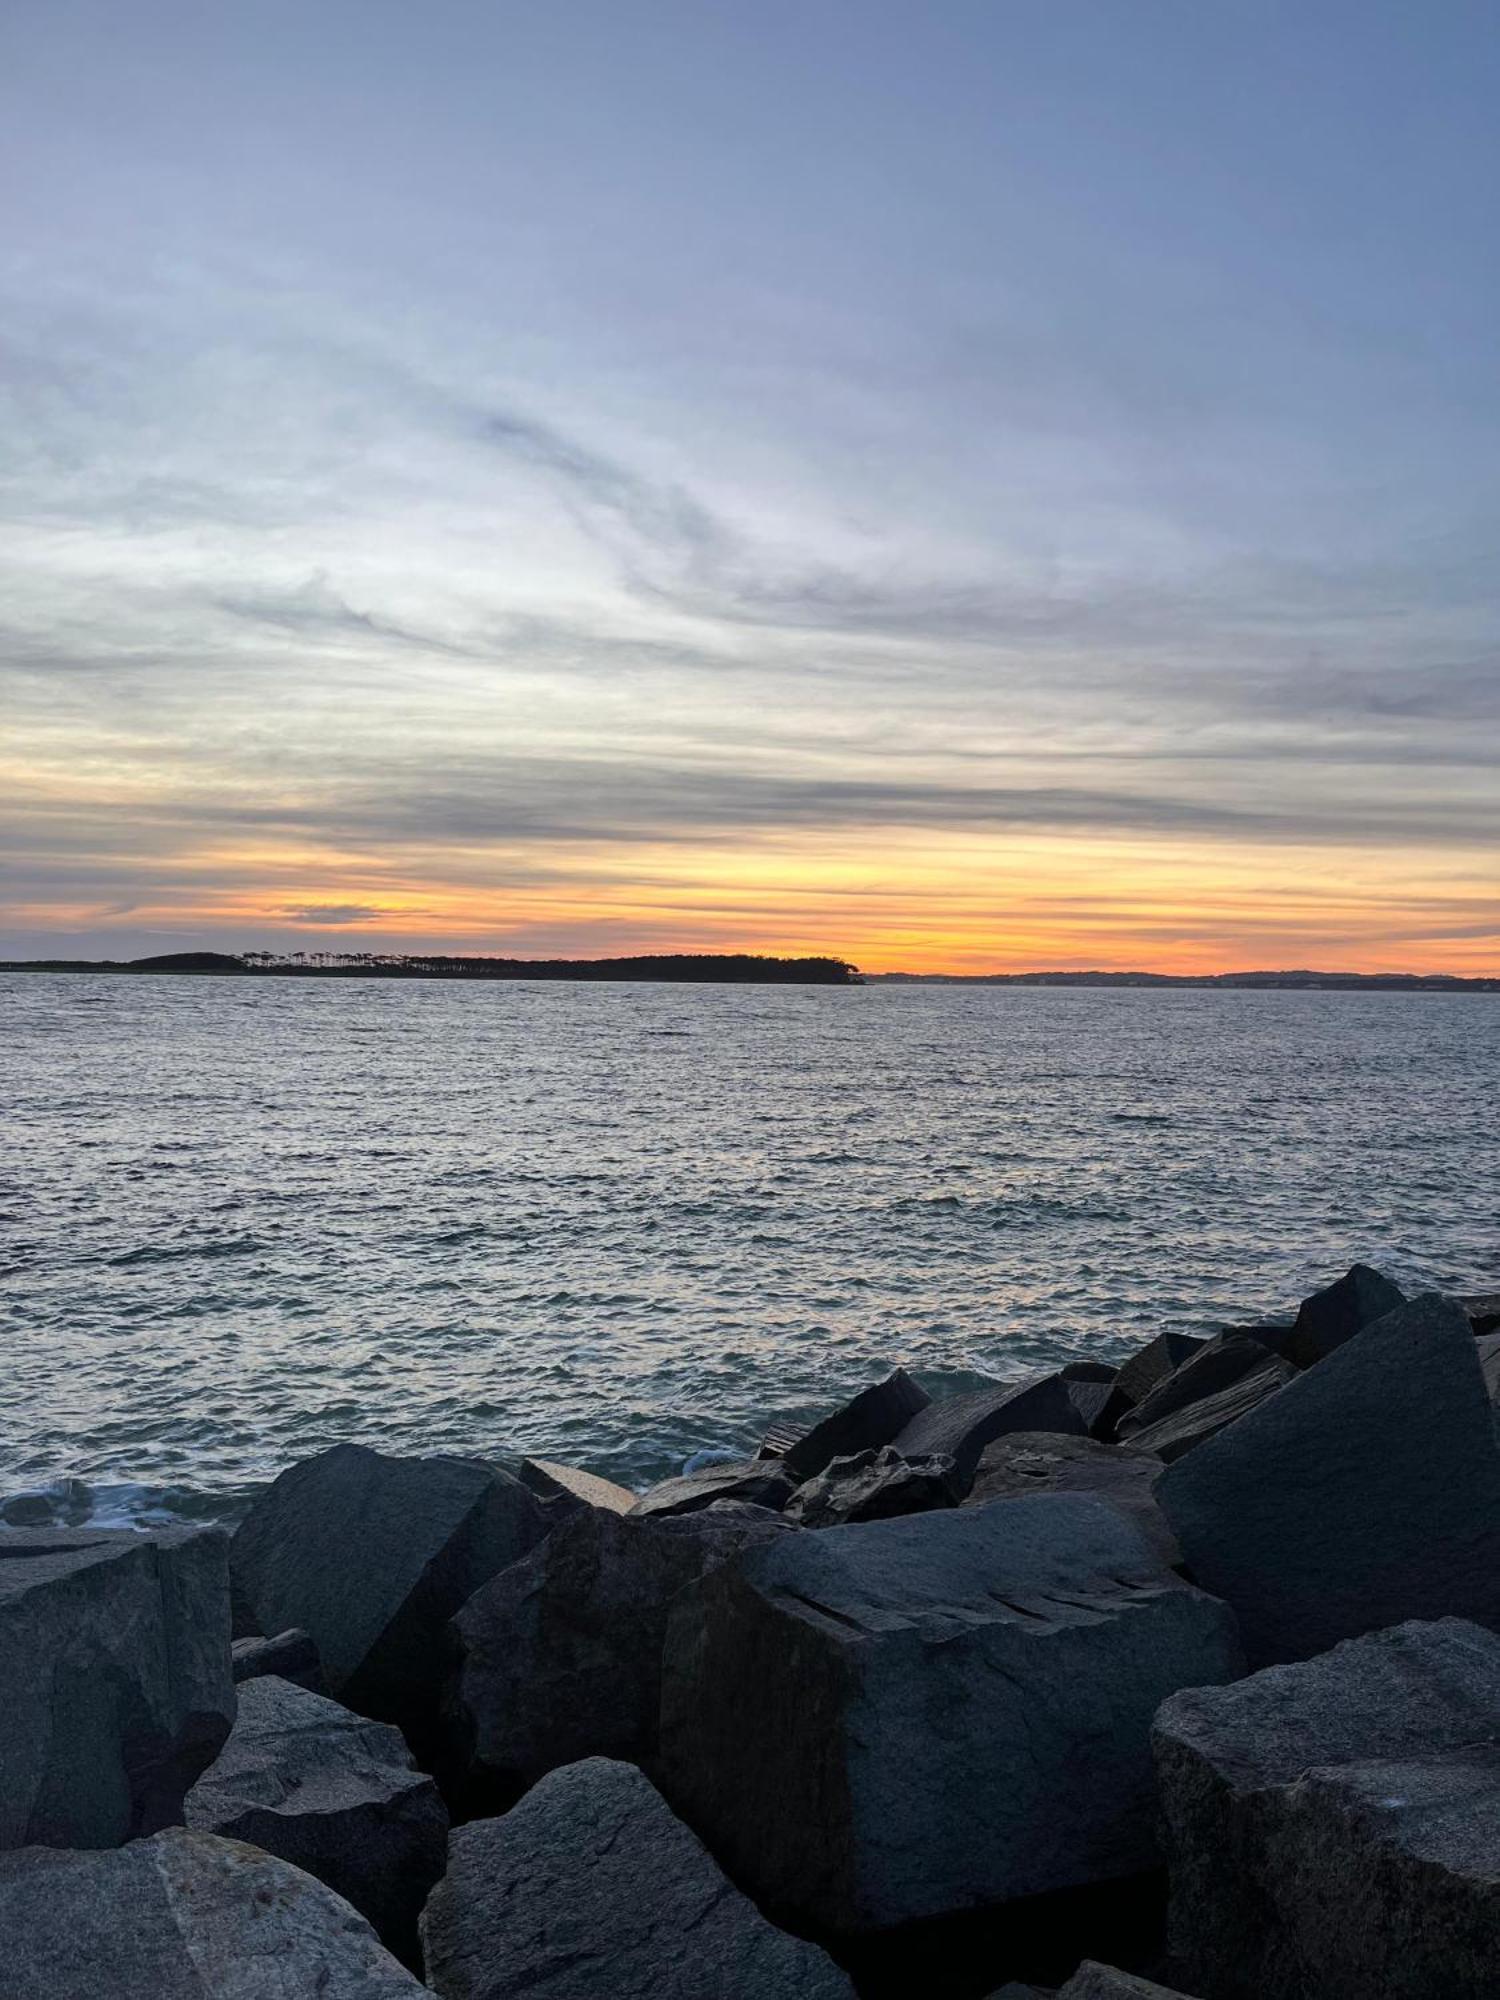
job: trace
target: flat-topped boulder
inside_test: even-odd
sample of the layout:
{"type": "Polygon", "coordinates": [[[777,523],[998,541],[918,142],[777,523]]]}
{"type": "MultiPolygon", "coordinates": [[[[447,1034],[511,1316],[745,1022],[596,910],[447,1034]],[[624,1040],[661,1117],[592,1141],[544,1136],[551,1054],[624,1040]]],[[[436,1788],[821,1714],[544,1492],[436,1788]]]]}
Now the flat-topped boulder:
{"type": "Polygon", "coordinates": [[[4,1940],[4,2000],[255,2000],[417,2000],[427,1990],[386,1951],[367,1922],[321,1882],[278,1859],[235,1841],[178,1828],[101,1853],[30,1847],[0,1857],[0,1937],[4,1940]]]}
{"type": "Polygon", "coordinates": [[[443,2000],[637,2000],[853,2000],[853,1986],[818,1947],[775,1929],[734,1886],[637,1768],[617,1761],[592,1759],[552,1772],[503,1817],[472,1822],[452,1834],[447,1873],[425,1908],[422,1930],[427,1979],[443,2000]]]}
{"type": "MultiPolygon", "coordinates": [[[[795,1486],[804,1483],[837,1458],[843,1458],[893,1443],[906,1424],[930,1402],[926,1392],[904,1369],[898,1368],[882,1381],[865,1388],[832,1413],[783,1445],[776,1455],[795,1486]]],[[[763,1451],[772,1449],[769,1440],[763,1451]]]]}
{"type": "Polygon", "coordinates": [[[1379,1995],[1381,2000],[1436,2000],[1500,1989],[1500,1637],[1463,1620],[1410,1623],[1344,1643],[1314,1660],[1266,1669],[1231,1687],[1184,1690],[1164,1704],[1154,1729],[1171,1885],[1169,1928],[1173,1960],[1189,1988],[1221,2000],[1302,2000],[1303,1996],[1379,1995]]]}
{"type": "Polygon", "coordinates": [[[430,1729],[449,1655],[446,1623],[484,1581],[526,1553],[553,1525],[543,1503],[518,1480],[496,1467],[461,1458],[402,1459],[354,1445],[341,1445],[286,1470],[253,1504],[234,1535],[229,1561],[237,1599],[262,1633],[298,1626],[312,1636],[329,1693],[359,1712],[398,1724],[420,1738],[430,1729]]]}
{"type": "Polygon", "coordinates": [[[785,1508],[786,1518],[804,1527],[817,1528],[890,1518],[957,1505],[962,1491],[954,1460],[944,1457],[907,1460],[888,1446],[834,1461],[793,1493],[785,1508]]]}
{"type": "Polygon", "coordinates": [[[319,1878],[369,1920],[389,1949],[412,1961],[417,1950],[416,1920],[427,1893],[443,1871],[448,1817],[432,1778],[417,1769],[399,1729],[355,1715],[331,1700],[276,1677],[258,1677],[242,1686],[236,1723],[221,1752],[186,1797],[184,1815],[188,1827],[249,1843],[319,1878]]]}
{"type": "Polygon", "coordinates": [[[764,1907],[814,1929],[847,1935],[1133,1873],[1155,1861],[1149,1719],[1170,1689],[1232,1678],[1243,1666],[1232,1614],[1167,1571],[1140,1532],[1108,1504],[1081,1496],[1042,1495],[784,1537],[736,1557],[682,1592],[672,1606],[664,1655],[660,1767],[666,1796],[764,1907]]]}
{"type": "Polygon", "coordinates": [[[1025,1383],[1001,1383],[932,1402],[905,1426],[894,1441],[896,1452],[910,1460],[940,1455],[954,1459],[964,1492],[968,1490],[985,1447],[1000,1435],[1036,1431],[1087,1436],[1107,1407],[1114,1393],[1113,1382],[1071,1379],[1059,1372],[1025,1383]]]}
{"type": "Polygon", "coordinates": [[[796,1481],[779,1460],[759,1458],[712,1463],[660,1483],[634,1501],[628,1512],[635,1517],[661,1517],[702,1511],[720,1502],[738,1502],[780,1512],[796,1489],[796,1481]]]}
{"type": "Polygon", "coordinates": [[[1162,1470],[1159,1460],[1086,1437],[1041,1433],[1016,1433],[996,1440],[984,1449],[966,1507],[1032,1493],[1081,1493],[1112,1504],[1143,1532],[1168,1567],[1181,1561],[1176,1540],[1154,1497],[1154,1483],[1162,1470]]]}
{"type": "Polygon", "coordinates": [[[628,1512],[638,1498],[632,1490],[600,1476],[549,1459],[525,1458],[517,1471],[519,1479],[545,1503],[561,1503],[566,1508],[569,1502],[619,1513],[628,1512]]]}
{"type": "Polygon", "coordinates": [[[1424,1295],[1366,1328],[1262,1404],[1167,1468],[1154,1489],[1197,1582],[1235,1606],[1252,1665],[1309,1657],[1351,1636],[1412,1618],[1457,1615],[1500,1626],[1500,1452],[1475,1340],[1461,1311],[1435,1295],[1424,1295]]]}
{"type": "Polygon", "coordinates": [[[1405,1304],[1405,1295],[1395,1283],[1372,1267],[1357,1262],[1343,1277],[1304,1300],[1298,1312],[1289,1349],[1290,1358],[1305,1368],[1320,1360],[1368,1326],[1405,1304]]]}
{"type": "Polygon", "coordinates": [[[0,1847],[108,1847],[178,1821],[185,1792],[219,1751],[236,1709],[229,1650],[230,1616],[225,1537],[219,1531],[38,1529],[0,1531],[0,1847]]]}
{"type": "MultiPolygon", "coordinates": [[[[1251,1340],[1241,1343],[1250,1357],[1223,1386],[1200,1397],[1183,1399],[1166,1411],[1148,1416],[1157,1398],[1172,1387],[1172,1378],[1133,1414],[1142,1420],[1128,1427],[1123,1421],[1118,1430],[1121,1443],[1138,1452],[1149,1453],[1162,1462],[1171,1463],[1203,1444],[1260,1406],[1297,1377],[1297,1367],[1251,1340]]],[[[1184,1374],[1195,1366],[1201,1355],[1188,1364],[1184,1374]]]]}
{"type": "Polygon", "coordinates": [[[659,1714],[662,1645],[670,1602],[680,1589],[749,1545],[795,1532],[771,1514],[710,1509],[677,1516],[633,1518],[590,1508],[564,1523],[549,1538],[477,1591],[454,1621],[461,1653],[454,1698],[472,1748],[473,1778],[505,1788],[530,1783],[551,1769],[592,1756],[647,1760],[655,1751],[659,1714]]]}

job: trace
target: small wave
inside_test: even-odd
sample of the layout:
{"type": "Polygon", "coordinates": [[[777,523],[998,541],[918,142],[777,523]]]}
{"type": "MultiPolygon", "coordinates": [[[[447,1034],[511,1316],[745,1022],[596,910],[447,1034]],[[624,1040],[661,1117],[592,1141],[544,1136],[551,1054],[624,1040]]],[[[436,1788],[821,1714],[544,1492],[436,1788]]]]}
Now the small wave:
{"type": "Polygon", "coordinates": [[[1175,1121],[1169,1113],[1129,1112],[1120,1111],[1109,1114],[1112,1122],[1160,1126],[1170,1125],[1175,1121]]]}
{"type": "Polygon", "coordinates": [[[105,1260],[111,1268],[132,1268],[196,1258],[212,1258],[265,1252],[269,1246],[258,1237],[248,1236],[179,1245],[142,1245],[105,1260]]]}
{"type": "Polygon", "coordinates": [[[7,1528],[131,1528],[145,1530],[170,1526],[230,1523],[243,1513],[249,1494],[204,1493],[187,1487],[131,1481],[115,1481],[91,1485],[77,1478],[64,1478],[0,1498],[0,1524],[7,1528]]]}

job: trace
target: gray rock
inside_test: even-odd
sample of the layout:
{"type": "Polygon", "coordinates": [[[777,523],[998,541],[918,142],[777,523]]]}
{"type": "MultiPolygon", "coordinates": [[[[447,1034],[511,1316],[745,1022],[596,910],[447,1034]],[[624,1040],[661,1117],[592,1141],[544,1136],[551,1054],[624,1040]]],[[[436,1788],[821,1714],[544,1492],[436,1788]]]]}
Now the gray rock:
{"type": "Polygon", "coordinates": [[[961,1495],[956,1466],[950,1457],[905,1460],[890,1446],[837,1460],[796,1490],[785,1509],[787,1518],[806,1528],[818,1528],[889,1518],[956,1505],[961,1495]]]}
{"type": "MultiPolygon", "coordinates": [[[[1134,1451],[1150,1453],[1163,1462],[1173,1462],[1250,1413],[1298,1376],[1297,1367],[1248,1340],[1243,1345],[1254,1353],[1251,1365],[1216,1393],[1183,1404],[1152,1421],[1126,1431],[1124,1424],[1120,1428],[1121,1441],[1134,1451]]],[[[1140,1410],[1149,1409],[1153,1397],[1140,1410]]]]}
{"type": "Polygon", "coordinates": [[[425,1989],[386,1952],[365,1920],[321,1883],[261,1851],[210,1835],[174,1829],[108,1852],[69,1852],[35,1846],[0,1857],[0,1935],[4,1941],[4,2000],[255,2000],[419,2000],[425,1989]]]}
{"type": "Polygon", "coordinates": [[[1500,1741],[1500,1638],[1451,1618],[1431,1624],[1411,1623],[1349,1642],[1310,1662],[1267,1669],[1233,1687],[1182,1692],[1163,1705],[1155,1733],[1171,1884],[1169,1927],[1173,1960],[1190,1986],[1219,2000],[1302,2000],[1303,1995],[1379,1995],[1381,2000],[1436,2000],[1500,1990],[1500,1741]]]}
{"type": "Polygon", "coordinates": [[[442,2000],[506,2000],[523,1993],[531,2000],[853,2000],[853,1987],[818,1947],[775,1929],[729,1882],[704,1848],[633,1765],[593,1758],[549,1774],[506,1816],[466,1824],[451,1836],[449,1870],[423,1912],[422,1931],[428,1982],[442,2000]]]}
{"type": "Polygon", "coordinates": [[[895,1441],[896,1452],[910,1460],[940,1455],[954,1459],[963,1491],[968,1491],[985,1447],[997,1437],[1021,1431],[1087,1435],[1113,1395],[1112,1384],[1072,1381],[1058,1373],[1023,1384],[1002,1383],[931,1403],[905,1426],[895,1441]]]}
{"type": "Polygon", "coordinates": [[[1476,1340],[1476,1352],[1479,1359],[1482,1376],[1492,1403],[1500,1402],[1500,1334],[1485,1334],[1476,1340]]]}
{"type": "Polygon", "coordinates": [[[1355,1264],[1343,1277],[1303,1301],[1298,1313],[1290,1347],[1290,1357],[1305,1368],[1320,1360],[1364,1328],[1399,1308],[1406,1301],[1402,1290],[1380,1272],[1364,1264],[1355,1264]]]}
{"type": "Polygon", "coordinates": [[[455,1457],[413,1460],[388,1457],[360,1446],[342,1445],[288,1469],[254,1503],[233,1537],[230,1560],[237,1596],[262,1632],[298,1626],[312,1635],[328,1690],[349,1707],[404,1727],[420,1743],[429,1730],[449,1658],[446,1623],[484,1581],[526,1553],[552,1525],[545,1508],[518,1480],[496,1468],[455,1457]]]}
{"type": "Polygon", "coordinates": [[[1042,1495],[784,1538],[737,1557],[679,1595],[670,1615],[663,1670],[661,1784],[669,1799],[757,1900],[811,1927],[848,1934],[1130,1874],[1154,1862],[1148,1723],[1167,1690],[1230,1678],[1243,1667],[1231,1614],[1166,1571],[1138,1531],[1110,1506],[1082,1496],[1042,1495]]]}
{"type": "Polygon", "coordinates": [[[882,1382],[869,1386],[787,1446],[779,1457],[794,1486],[803,1483],[836,1459],[893,1443],[906,1424],[929,1403],[927,1393],[900,1367],[882,1382]]]}
{"type": "Polygon", "coordinates": [[[1091,1961],[1085,1961],[1057,1994],[1057,2000],[1190,2000],[1190,1997],[1143,1978],[1091,1961]]]}
{"type": "Polygon", "coordinates": [[[229,1652],[229,1600],[225,1537],[217,1531],[164,1530],[153,1533],[55,1528],[0,1532],[0,1849],[41,1843],[52,1847],[105,1847],[179,1820],[183,1796],[226,1738],[236,1707],[229,1652]]]}
{"type": "Polygon", "coordinates": [[[1162,1381],[1206,1343],[1199,1337],[1169,1330],[1149,1341],[1119,1367],[1114,1384],[1115,1395],[1124,1407],[1135,1407],[1162,1381]]]}
{"type": "Polygon", "coordinates": [[[1250,1413],[1166,1469],[1154,1488],[1197,1582],[1235,1606],[1252,1665],[1309,1657],[1346,1638],[1412,1617],[1466,1616],[1500,1625],[1500,1455],[1475,1341],[1462,1314],[1450,1303],[1428,1294],[1367,1328],[1250,1413]]]}
{"type": "Polygon", "coordinates": [[[455,1694],[477,1776],[526,1785],[556,1767],[595,1755],[646,1760],[655,1750],[660,1702],[661,1651],[670,1601],[681,1588],[747,1546],[793,1532],[777,1516],[757,1509],[723,1515],[715,1508],[680,1516],[635,1519],[592,1508],[567,1521],[529,1555],[482,1586],[454,1621],[462,1655],[455,1694]]]}
{"type": "Polygon", "coordinates": [[[709,1465],[658,1484],[634,1502],[629,1512],[637,1518],[687,1514],[705,1509],[722,1500],[736,1501],[780,1511],[794,1492],[797,1484],[778,1460],[754,1459],[709,1465]]]}
{"type": "Polygon", "coordinates": [[[1500,1292],[1458,1294],[1455,1301],[1464,1313],[1477,1337],[1500,1331],[1500,1292]]]}
{"type": "Polygon", "coordinates": [[[544,1502],[571,1501],[617,1513],[624,1513],[633,1506],[637,1497],[633,1491],[604,1478],[551,1460],[527,1458],[521,1462],[518,1476],[522,1482],[544,1502]]]}
{"type": "Polygon", "coordinates": [[[1163,1562],[1172,1567],[1182,1560],[1174,1534],[1154,1499],[1153,1487],[1161,1468],[1156,1459],[1082,1436],[1018,1433],[995,1441],[985,1449],[966,1506],[1031,1493],[1083,1493],[1112,1504],[1144,1532],[1163,1562]]]}
{"type": "Polygon", "coordinates": [[[324,1692],[316,1648],[307,1632],[293,1628],[273,1636],[254,1636],[234,1640],[232,1648],[232,1672],[235,1683],[239,1684],[261,1676],[273,1675],[317,1693],[324,1692]]]}
{"type": "Polygon", "coordinates": [[[426,1895],[443,1871],[448,1817],[433,1780],[417,1769],[399,1729],[356,1716],[334,1702],[279,1678],[266,1675],[242,1686],[237,1721],[222,1751],[186,1797],[184,1817],[189,1828],[249,1843],[315,1876],[367,1918],[390,1950],[415,1961],[417,1918],[426,1895]]]}
{"type": "Polygon", "coordinates": [[[1193,1404],[1211,1398],[1239,1382],[1247,1374],[1264,1366],[1268,1358],[1266,1345],[1241,1333],[1224,1333],[1207,1342],[1154,1387],[1152,1391],[1118,1421],[1117,1432],[1120,1442],[1127,1442],[1133,1434],[1193,1404]]]}

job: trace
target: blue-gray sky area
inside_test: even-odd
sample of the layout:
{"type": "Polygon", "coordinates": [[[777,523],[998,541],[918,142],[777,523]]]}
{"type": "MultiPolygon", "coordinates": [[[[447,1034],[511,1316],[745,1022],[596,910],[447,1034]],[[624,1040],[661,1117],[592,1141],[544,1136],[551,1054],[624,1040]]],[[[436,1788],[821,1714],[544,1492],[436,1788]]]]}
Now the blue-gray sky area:
{"type": "Polygon", "coordinates": [[[127,955],[194,944],[595,953],[658,948],[837,950],[872,968],[1114,964],[1495,968],[1500,927],[1500,119],[1500,4],[1204,4],[1204,0],[481,4],[406,0],[10,0],[0,15],[0,828],[6,857],[0,955],[127,955]]]}

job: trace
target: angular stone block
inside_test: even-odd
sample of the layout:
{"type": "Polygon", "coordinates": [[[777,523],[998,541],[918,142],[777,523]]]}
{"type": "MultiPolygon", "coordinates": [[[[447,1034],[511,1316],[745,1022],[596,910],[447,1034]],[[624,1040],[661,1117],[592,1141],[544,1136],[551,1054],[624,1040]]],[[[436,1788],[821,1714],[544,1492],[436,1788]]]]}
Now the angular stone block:
{"type": "Polygon", "coordinates": [[[1462,1314],[1451,1303],[1427,1294],[1365,1329],[1238,1421],[1167,1468],[1154,1488],[1197,1582],[1235,1606],[1252,1665],[1309,1657],[1348,1637],[1415,1617],[1465,1616],[1500,1626],[1500,1453],[1475,1341],[1462,1314]]]}
{"type": "Polygon", "coordinates": [[[636,2000],[853,2000],[853,1987],[831,1959],[814,1945],[777,1930],[730,1884],[707,1852],[634,1765],[592,1758],[551,1773],[503,1818],[472,1822],[452,1834],[448,1872],[423,1912],[422,1929],[428,1982],[443,2000],[636,2000]]]}
{"type": "MultiPolygon", "coordinates": [[[[1297,1377],[1297,1367],[1248,1340],[1243,1345],[1252,1350],[1253,1359],[1224,1386],[1197,1399],[1184,1401],[1165,1413],[1127,1429],[1123,1421],[1118,1432],[1122,1444],[1170,1464],[1246,1416],[1297,1377]]],[[[1151,1408],[1155,1395],[1133,1413],[1139,1417],[1151,1408]]]]}
{"type": "Polygon", "coordinates": [[[1153,1865],[1153,1795],[1148,1742],[1149,1721],[1167,1690],[1232,1678],[1243,1666],[1232,1614],[1166,1571],[1138,1531],[1111,1507],[1086,1497],[1046,1495],[790,1536],[737,1557],[679,1595],[669,1619],[663,1674],[661,1781],[668,1798],[763,1906],[811,1927],[850,1934],[1128,1874],[1153,1865]]]}
{"type": "Polygon", "coordinates": [[[527,1458],[521,1462],[518,1476],[525,1485],[545,1502],[573,1502],[623,1514],[634,1505],[637,1497],[634,1492],[607,1479],[555,1461],[527,1458]]]}
{"type": "Polygon", "coordinates": [[[293,1628],[276,1635],[247,1637],[234,1640],[232,1648],[232,1673],[236,1685],[258,1677],[272,1675],[319,1693],[324,1692],[316,1647],[306,1632],[293,1628]]]}
{"type": "Polygon", "coordinates": [[[1232,1687],[1183,1691],[1164,1704],[1154,1732],[1171,1886],[1169,1929],[1173,1960],[1187,1986],[1216,2000],[1303,2000],[1303,1996],[1380,1996],[1380,2000],[1448,2000],[1500,1991],[1500,1638],[1463,1620],[1448,1619],[1371,1633],[1306,1662],[1267,1669],[1232,1687]]]}
{"type": "Polygon", "coordinates": [[[941,1455],[954,1459],[963,1490],[967,1492],[985,1447],[997,1437],[1022,1431],[1088,1435],[1114,1394],[1111,1384],[1072,1380],[1059,1373],[1023,1384],[1005,1383],[932,1402],[905,1426],[895,1440],[895,1450],[911,1460],[941,1455]]]}
{"type": "Polygon", "coordinates": [[[1214,1397],[1266,1363],[1268,1356],[1266,1345],[1242,1333],[1224,1333],[1207,1342],[1164,1379],[1118,1422],[1118,1440],[1126,1443],[1135,1432],[1202,1400],[1214,1397]]]}
{"type": "Polygon", "coordinates": [[[184,1794],[223,1744],[235,1712],[225,1538],[219,1531],[165,1530],[149,1533],[61,1528],[0,1531],[0,1849],[40,1843],[51,1847],[108,1847],[178,1820],[184,1794]]]}
{"type": "Polygon", "coordinates": [[[1303,1301],[1298,1313],[1289,1350],[1290,1357],[1302,1367],[1313,1365],[1363,1329],[1405,1304],[1405,1295],[1394,1283],[1372,1267],[1357,1263],[1341,1278],[1303,1301]]]}
{"type": "Polygon", "coordinates": [[[282,1679],[266,1676],[243,1685],[236,1723],[220,1755],[193,1787],[185,1802],[185,1823],[197,1831],[222,1835],[262,1849],[318,1878],[361,1913],[393,1952],[414,1961],[417,1945],[416,1920],[426,1895],[443,1870],[449,1819],[432,1778],[417,1769],[399,1729],[354,1715],[336,1703],[282,1679]]]}
{"type": "Polygon", "coordinates": [[[1135,1407],[1162,1381],[1206,1343],[1198,1336],[1169,1331],[1154,1338],[1128,1358],[1118,1369],[1114,1384],[1115,1394],[1123,1406],[1135,1407]]]}
{"type": "Polygon", "coordinates": [[[804,1527],[819,1528],[888,1518],[957,1505],[962,1493],[954,1460],[941,1457],[906,1461],[889,1446],[836,1460],[795,1491],[785,1508],[786,1518],[804,1527]]]}
{"type": "Polygon", "coordinates": [[[795,1492],[796,1482],[777,1459],[753,1459],[708,1465],[658,1484],[634,1502],[628,1513],[637,1518],[682,1515],[703,1510],[721,1501],[734,1501],[779,1511],[795,1492]]]}
{"type": "Polygon", "coordinates": [[[869,1386],[787,1446],[779,1456],[794,1485],[803,1483],[837,1458],[847,1457],[894,1442],[904,1426],[928,1404],[928,1395],[904,1369],[897,1369],[882,1382],[869,1386]]]}
{"type": "Polygon", "coordinates": [[[1086,1961],[1058,1992],[1057,2000],[1191,2000],[1188,1996],[1145,1979],[1096,1962],[1086,1961]]]}
{"type": "Polygon", "coordinates": [[[1153,1488],[1162,1466],[1152,1457],[1084,1437],[1050,1434],[1019,1433],[996,1440],[984,1451],[966,1507],[1031,1493],[1076,1493],[1090,1495],[1115,1507],[1145,1534],[1163,1562],[1174,1567],[1182,1558],[1174,1536],[1155,1500],[1153,1488]]]}
{"type": "Polygon", "coordinates": [[[0,1930],[5,1956],[0,1988],[7,2000],[284,2000],[419,2000],[425,1989],[382,1947],[370,1925],[322,1883],[257,1849],[202,1833],[173,1829],[117,1850],[87,1854],[34,1846],[0,1857],[0,1930]]]}

